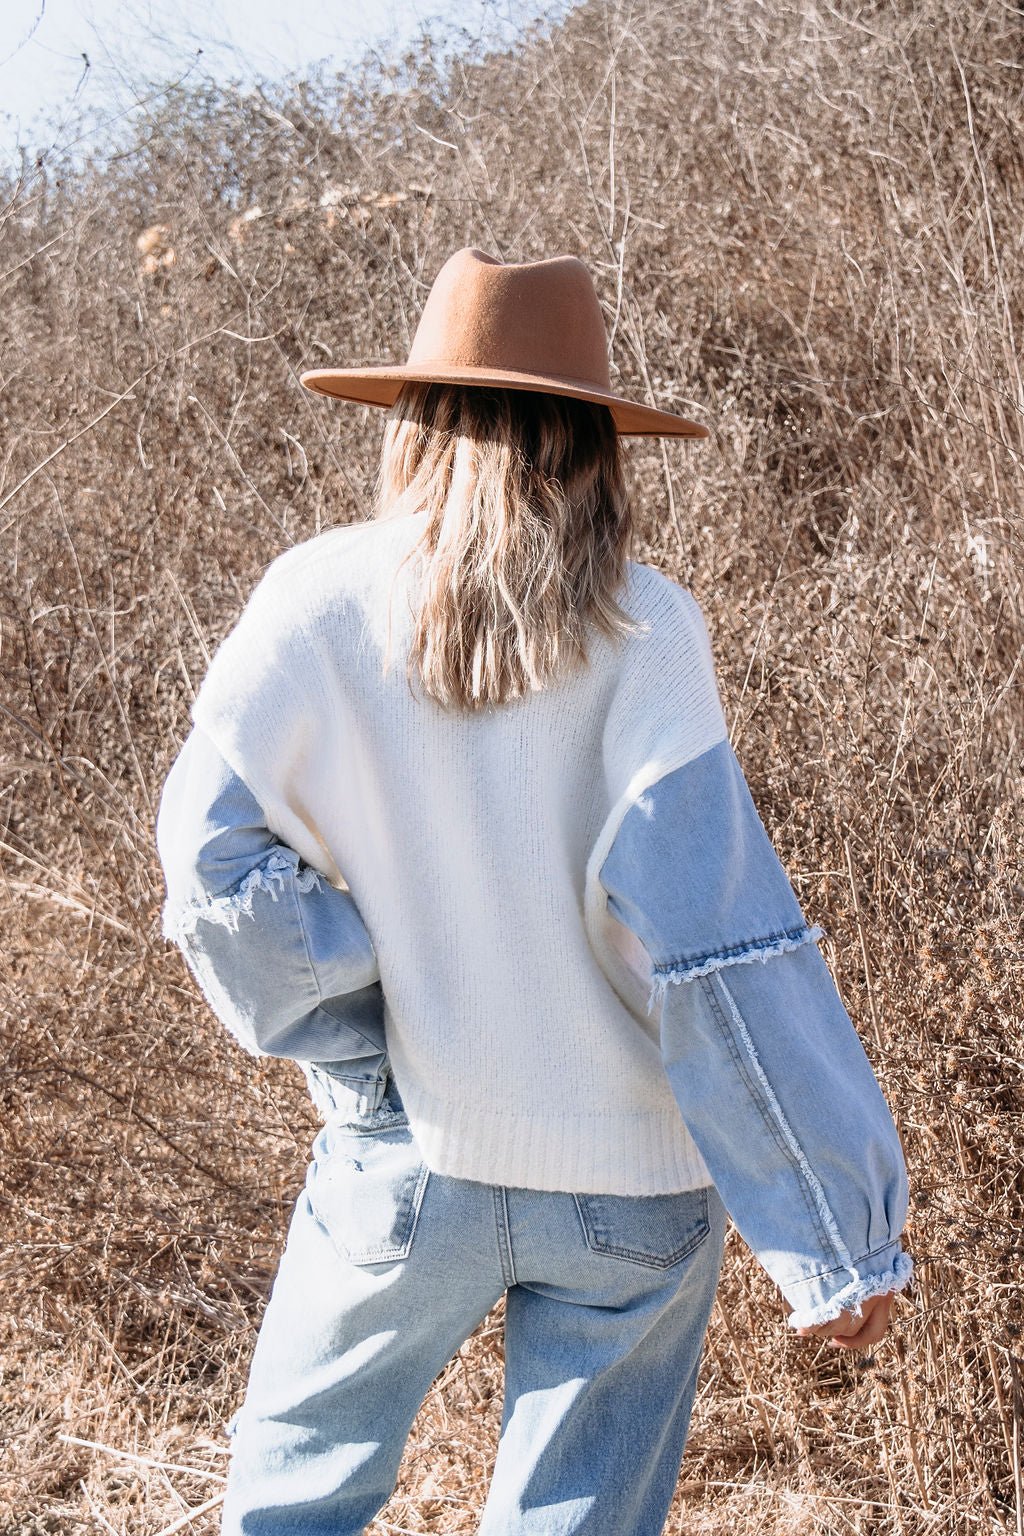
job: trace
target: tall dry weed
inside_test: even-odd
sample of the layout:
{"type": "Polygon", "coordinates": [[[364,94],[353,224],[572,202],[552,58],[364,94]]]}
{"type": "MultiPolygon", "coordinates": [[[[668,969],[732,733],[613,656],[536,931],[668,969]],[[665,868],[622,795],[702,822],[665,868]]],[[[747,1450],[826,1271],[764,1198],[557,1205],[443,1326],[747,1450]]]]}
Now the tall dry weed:
{"type": "MultiPolygon", "coordinates": [[[[1024,1534],[1022,854],[1022,389],[1024,12],[1004,0],[781,4],[593,0],[509,52],[441,67],[429,46],[409,55],[400,77],[320,78],[247,97],[206,87],[165,93],[115,155],[32,168],[0,186],[0,516],[4,553],[0,1138],[5,1229],[0,1406],[4,1533],[216,1530],[226,1417],[239,1400],[258,1322],[317,1119],[294,1066],[245,1058],[218,1028],[160,931],[154,809],[208,658],[272,556],[325,526],[368,516],[381,422],[369,409],[324,405],[297,386],[302,367],[404,355],[432,277],[453,248],[470,242],[512,260],[572,251],[590,261],[607,311],[616,379],[629,393],[706,418],[714,436],[699,448],[637,442],[629,449],[641,512],[636,553],[692,587],[707,614],[735,746],[806,911],[827,928],[826,954],[898,1121],[910,1166],[916,1279],[873,1357],[807,1353],[787,1335],[775,1289],[732,1232],[670,1533],[1024,1534]]],[[[474,1531],[501,1422],[501,1306],[434,1383],[415,1426],[397,1491],[372,1532],[474,1531]]]]}

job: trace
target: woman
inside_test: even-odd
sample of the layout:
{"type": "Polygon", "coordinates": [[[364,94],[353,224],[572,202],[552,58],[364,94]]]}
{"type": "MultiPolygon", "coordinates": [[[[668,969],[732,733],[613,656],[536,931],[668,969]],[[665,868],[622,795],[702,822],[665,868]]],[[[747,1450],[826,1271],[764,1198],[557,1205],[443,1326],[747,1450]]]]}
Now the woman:
{"type": "Polygon", "coordinates": [[[480,1527],[483,1536],[657,1536],[677,1485],[729,1216],[780,1289],[793,1331],[860,1350],[876,1344],[913,1267],[900,1242],[909,1196],[899,1136],[874,1074],[754,804],[728,738],[707,631],[695,598],[658,570],[628,559],[633,520],[618,444],[623,434],[708,435],[699,424],[612,393],[602,312],[588,269],[573,257],[506,265],[471,247],[453,254],[434,281],[406,364],[304,373],[308,388],[388,408],[375,516],[309,539],[274,559],[214,658],[192,709],[193,727],[164,787],[156,835],[169,889],[163,919],[214,1011],[248,1052],[300,1061],[324,1118],[295,1208],[233,1431],[222,1532],[283,1536],[360,1533],[392,1493],[412,1421],[435,1376],[504,1294],[505,1398],[498,1455],[480,1527]]]}

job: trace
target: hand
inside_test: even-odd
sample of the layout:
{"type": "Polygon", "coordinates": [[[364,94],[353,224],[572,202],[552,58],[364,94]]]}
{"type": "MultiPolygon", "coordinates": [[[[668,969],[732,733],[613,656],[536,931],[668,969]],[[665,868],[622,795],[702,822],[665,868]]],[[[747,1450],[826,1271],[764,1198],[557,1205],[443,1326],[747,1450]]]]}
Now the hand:
{"type": "MultiPolygon", "coordinates": [[[[887,1328],[895,1292],[889,1292],[862,1301],[862,1318],[856,1318],[849,1309],[844,1309],[838,1317],[829,1321],[792,1330],[797,1338],[826,1338],[833,1347],[862,1351],[868,1351],[881,1340],[887,1328]]],[[[784,1303],[788,1314],[795,1310],[788,1303],[784,1303]]]]}

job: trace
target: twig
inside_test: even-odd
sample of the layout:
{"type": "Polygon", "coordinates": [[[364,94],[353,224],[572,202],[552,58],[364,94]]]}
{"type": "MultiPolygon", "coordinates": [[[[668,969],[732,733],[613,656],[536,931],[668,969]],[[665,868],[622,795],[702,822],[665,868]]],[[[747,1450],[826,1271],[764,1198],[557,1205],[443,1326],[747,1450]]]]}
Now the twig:
{"type": "MultiPolygon", "coordinates": [[[[854,1504],[859,1508],[874,1508],[891,1512],[893,1506],[890,1501],[871,1500],[861,1496],[849,1496],[820,1492],[814,1492],[802,1496],[827,1504],[854,1504]]],[[[700,1483],[702,1488],[725,1488],[750,1492],[750,1482],[705,1479],[701,1478],[700,1483]]],[[[785,1497],[793,1490],[786,1488],[774,1488],[761,1483],[756,1490],[759,1496],[785,1497]]],[[[915,1514],[926,1515],[928,1511],[909,1505],[915,1514]]]]}
{"type": "Polygon", "coordinates": [[[849,839],[844,836],[843,843],[854,907],[857,930],[862,960],[870,1014],[874,1036],[879,1049],[883,1048],[866,944],[866,940],[853,867],[849,839]]]}
{"type": "Polygon", "coordinates": [[[61,1432],[57,1438],[68,1443],[100,1451],[126,1460],[169,1471],[175,1471],[202,1478],[222,1482],[226,1481],[225,1474],[217,1472],[164,1461],[159,1459],[128,1451],[112,1445],[75,1436],[61,1432]]]}
{"type": "MultiPolygon", "coordinates": [[[[47,1066],[104,1093],[127,1112],[128,1118],[136,1120],[168,1146],[190,1165],[223,1187],[240,1196],[247,1196],[250,1192],[192,1154],[133,1104],[129,1104],[124,1097],[93,1076],[62,1061],[51,1060],[47,1066]]],[[[18,1076],[27,1075],[19,1071],[18,1076]]]]}
{"type": "MultiPolygon", "coordinates": [[[[30,899],[43,900],[67,908],[76,913],[109,926],[120,932],[130,936],[135,932],[129,926],[83,901],[29,882],[8,877],[5,883],[10,889],[30,899]]],[[[0,842],[0,847],[7,846],[0,842]]]]}
{"type": "Polygon", "coordinates": [[[204,1503],[185,1513],[171,1524],[161,1528],[154,1536],[171,1536],[199,1517],[211,1511],[223,1502],[225,1495],[220,1493],[204,1503]]]}
{"type": "MultiPolygon", "coordinates": [[[[88,423],[66,439],[43,460],[30,471],[0,502],[0,511],[46,467],[76,441],[90,431],[124,400],[132,396],[132,392],[146,375],[144,373],[111,402],[96,416],[88,423]]],[[[147,368],[146,373],[152,370],[147,368]]]]}
{"type": "Polygon", "coordinates": [[[79,1485],[92,1515],[114,1536],[124,1536],[110,1522],[98,1507],[90,1492],[84,1478],[79,1480],[79,1485]]]}
{"type": "MultiPolygon", "coordinates": [[[[21,481],[0,500],[0,512],[44,469],[69,447],[94,428],[122,402],[132,396],[134,389],[153,371],[175,357],[222,331],[224,327],[218,326],[200,336],[193,338],[159,358],[142,371],[130,385],[89,422],[65,440],[44,459],[25,475],[21,481]]],[[[9,523],[0,528],[0,534],[6,531],[9,523]]]]}
{"type": "Polygon", "coordinates": [[[139,758],[134,734],[107,658],[105,649],[97,631],[86,585],[74,541],[67,523],[59,490],[52,477],[48,477],[62,526],[73,563],[84,605],[84,611],[117,712],[120,718],[127,744],[135,765],[139,784],[145,799],[151,818],[154,810],[147,775],[139,758]]]}

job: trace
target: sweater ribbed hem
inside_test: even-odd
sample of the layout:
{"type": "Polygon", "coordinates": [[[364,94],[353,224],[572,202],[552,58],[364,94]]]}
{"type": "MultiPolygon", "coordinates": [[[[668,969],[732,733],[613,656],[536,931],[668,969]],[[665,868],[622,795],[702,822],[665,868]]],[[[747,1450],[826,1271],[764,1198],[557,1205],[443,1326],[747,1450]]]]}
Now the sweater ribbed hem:
{"type": "Polygon", "coordinates": [[[566,1192],[636,1195],[670,1193],[706,1186],[714,1182],[678,1110],[584,1112],[545,1105],[543,1085],[538,1085],[536,1108],[523,1115],[504,1113],[481,1103],[443,1101],[426,1094],[395,1071],[411,1129],[429,1169],[449,1176],[517,1187],[566,1192]]]}

